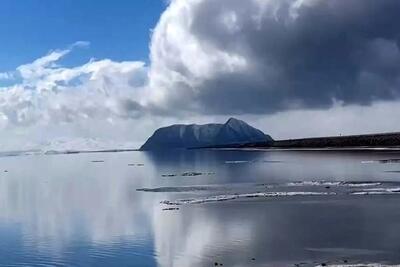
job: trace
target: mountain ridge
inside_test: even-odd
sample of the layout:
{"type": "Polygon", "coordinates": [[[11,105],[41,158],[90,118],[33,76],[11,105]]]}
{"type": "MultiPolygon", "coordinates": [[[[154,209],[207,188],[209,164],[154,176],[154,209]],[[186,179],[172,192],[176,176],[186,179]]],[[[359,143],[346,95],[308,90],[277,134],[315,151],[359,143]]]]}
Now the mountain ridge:
{"type": "Polygon", "coordinates": [[[212,123],[200,125],[196,124],[177,124],[157,129],[149,139],[142,146],[139,150],[156,150],[163,149],[186,148],[191,148],[235,144],[239,143],[242,144],[256,142],[272,142],[273,140],[270,136],[265,134],[261,131],[249,125],[244,121],[234,118],[230,118],[225,124],[212,123]]]}

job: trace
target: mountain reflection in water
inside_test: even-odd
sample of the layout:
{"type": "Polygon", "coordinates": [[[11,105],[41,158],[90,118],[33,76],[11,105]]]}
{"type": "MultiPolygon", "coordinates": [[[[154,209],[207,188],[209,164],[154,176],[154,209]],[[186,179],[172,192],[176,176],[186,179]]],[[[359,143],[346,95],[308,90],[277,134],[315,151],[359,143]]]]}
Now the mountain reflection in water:
{"type": "Polygon", "coordinates": [[[394,152],[272,151],[193,151],[154,152],[137,152],[60,155],[29,155],[0,158],[0,202],[0,265],[26,266],[55,265],[80,266],[213,266],[216,262],[228,266],[291,266],[302,263],[306,266],[341,263],[380,262],[391,264],[400,263],[400,212],[397,195],[351,195],[353,188],[335,187],[335,182],[375,182],[362,189],[394,188],[399,179],[400,165],[394,162],[381,165],[381,161],[400,157],[394,152]],[[332,191],[338,194],[327,195],[249,198],[198,204],[183,204],[171,210],[160,202],[167,200],[195,199],[225,194],[241,194],[288,189],[276,185],[290,185],[290,191],[332,191]],[[136,191],[145,188],[203,188],[203,190],[175,190],[152,192],[136,191]],[[312,184],[318,181],[333,182],[329,185],[317,186],[312,184]]]}

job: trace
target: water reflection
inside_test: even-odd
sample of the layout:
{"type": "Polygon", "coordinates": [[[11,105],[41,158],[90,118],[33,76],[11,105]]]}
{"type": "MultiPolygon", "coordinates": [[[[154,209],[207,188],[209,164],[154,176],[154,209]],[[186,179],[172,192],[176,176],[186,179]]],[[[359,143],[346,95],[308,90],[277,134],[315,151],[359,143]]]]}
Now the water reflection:
{"type": "MultiPolygon", "coordinates": [[[[19,237],[13,236],[23,244],[16,245],[22,255],[29,254],[24,250],[29,250],[35,254],[57,257],[69,258],[78,253],[85,252],[77,262],[104,254],[114,255],[120,253],[117,248],[123,250],[125,246],[131,246],[144,247],[145,253],[153,253],[146,246],[152,245],[151,230],[148,226],[151,219],[149,211],[153,209],[153,202],[150,197],[134,194],[136,188],[142,186],[146,180],[142,178],[151,175],[151,170],[145,170],[127,167],[130,155],[95,154],[97,155],[67,155],[39,157],[23,157],[2,159],[1,164],[6,167],[8,171],[0,176],[0,220],[4,227],[13,227],[19,237]],[[90,162],[95,158],[105,158],[105,163],[96,163],[90,162]],[[107,251],[116,246],[115,252],[107,251]]],[[[5,253],[8,244],[1,246],[1,254],[5,253]]]]}
{"type": "Polygon", "coordinates": [[[136,192],[138,188],[150,187],[196,185],[234,185],[306,180],[397,180],[399,164],[362,164],[366,160],[400,157],[396,154],[366,153],[287,152],[181,151],[172,153],[117,153],[11,157],[0,159],[0,265],[39,265],[43,264],[79,266],[93,265],[98,266],[209,266],[219,261],[226,266],[283,266],[300,262],[326,261],[334,259],[400,261],[396,254],[400,249],[400,212],[397,206],[398,199],[394,196],[367,197],[296,198],[272,200],[257,200],[182,206],[173,211],[164,211],[160,200],[198,195],[198,192],[166,193],[136,192]],[[162,177],[165,173],[181,174],[184,172],[206,172],[212,175],[162,177]]]}
{"type": "Polygon", "coordinates": [[[314,266],[318,263],[328,262],[359,261],[374,262],[382,260],[398,263],[400,259],[398,252],[400,248],[400,235],[399,231],[400,213],[397,208],[398,198],[389,203],[383,199],[366,200],[361,202],[357,199],[321,201],[301,201],[297,199],[288,201],[252,202],[231,203],[211,205],[204,207],[199,206],[181,209],[179,213],[164,214],[160,213],[155,218],[155,243],[158,254],[160,266],[210,266],[215,262],[220,262],[228,266],[286,266],[304,262],[314,266]]]}

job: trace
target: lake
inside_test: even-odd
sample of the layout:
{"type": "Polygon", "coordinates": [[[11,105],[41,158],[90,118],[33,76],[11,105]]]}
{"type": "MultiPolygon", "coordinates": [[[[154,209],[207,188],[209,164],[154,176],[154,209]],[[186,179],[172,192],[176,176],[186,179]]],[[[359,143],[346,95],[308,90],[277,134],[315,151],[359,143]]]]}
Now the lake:
{"type": "Polygon", "coordinates": [[[234,151],[191,150],[187,151],[100,153],[57,155],[24,155],[4,156],[0,158],[0,266],[158,266],[162,267],[213,266],[325,266],[343,264],[380,263],[391,265],[400,264],[400,153],[395,151],[234,151]]]}

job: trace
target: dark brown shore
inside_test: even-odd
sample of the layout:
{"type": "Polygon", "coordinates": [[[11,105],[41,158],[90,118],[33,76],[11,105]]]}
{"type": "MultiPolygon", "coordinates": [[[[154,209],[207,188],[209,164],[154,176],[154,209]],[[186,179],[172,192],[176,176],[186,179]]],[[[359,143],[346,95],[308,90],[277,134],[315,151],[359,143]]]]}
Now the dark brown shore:
{"type": "Polygon", "coordinates": [[[206,148],[257,148],[264,149],[268,148],[285,149],[311,149],[334,148],[338,149],[341,148],[375,148],[379,147],[398,148],[400,149],[400,132],[393,133],[383,133],[375,134],[355,135],[341,136],[319,137],[295,139],[279,140],[275,140],[271,142],[259,143],[235,144],[211,147],[206,148]]]}

